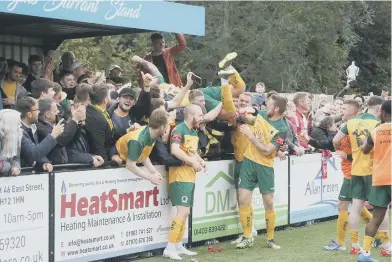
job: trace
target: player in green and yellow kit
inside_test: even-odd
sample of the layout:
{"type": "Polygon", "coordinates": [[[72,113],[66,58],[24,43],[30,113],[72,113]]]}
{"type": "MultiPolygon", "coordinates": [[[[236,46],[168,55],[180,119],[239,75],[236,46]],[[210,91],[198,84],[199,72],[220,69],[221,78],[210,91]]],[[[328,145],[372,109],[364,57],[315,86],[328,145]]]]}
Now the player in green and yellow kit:
{"type": "Polygon", "coordinates": [[[134,174],[147,180],[156,185],[160,184],[162,179],[161,175],[156,171],[149,158],[149,156],[155,143],[156,138],[163,135],[165,133],[168,122],[167,113],[163,110],[157,109],[152,112],[149,125],[128,133],[119,139],[116,144],[117,151],[122,160],[126,161],[126,168],[134,174]],[[136,165],[142,163],[150,173],[147,173],[136,165]]]}
{"type": "MultiPolygon", "coordinates": [[[[369,135],[377,125],[379,122],[380,110],[383,99],[377,96],[372,96],[368,102],[368,112],[359,115],[347,121],[347,124],[343,126],[334,138],[333,143],[336,150],[340,150],[341,142],[345,136],[349,136],[353,159],[351,173],[352,175],[350,187],[352,202],[351,210],[348,219],[352,249],[351,247],[350,254],[357,255],[361,249],[359,243],[359,218],[366,201],[368,201],[369,194],[372,186],[373,160],[373,154],[365,155],[361,150],[361,141],[369,135]]],[[[382,238],[381,242],[389,242],[389,233],[387,238],[382,238]]]]}
{"type": "Polygon", "coordinates": [[[181,260],[180,255],[195,255],[198,253],[189,251],[182,245],[182,241],[186,228],[186,221],[190,213],[190,208],[192,207],[195,187],[196,173],[204,169],[205,171],[205,163],[198,154],[198,129],[203,120],[203,114],[201,108],[196,105],[188,105],[184,111],[184,121],[176,126],[171,135],[171,154],[180,160],[184,162],[184,165],[179,167],[169,167],[169,192],[172,205],[177,207],[176,215],[172,222],[168,236],[168,244],[163,254],[165,257],[176,260],[181,260]]]}
{"type": "Polygon", "coordinates": [[[275,186],[273,165],[277,150],[283,145],[287,135],[287,127],[283,119],[283,114],[286,110],[287,102],[286,98],[277,95],[273,95],[268,99],[267,106],[267,110],[260,111],[257,117],[249,116],[245,117],[245,122],[254,126],[253,131],[246,125],[241,125],[241,131],[246,135],[250,142],[248,147],[245,153],[240,172],[239,182],[239,205],[240,221],[243,228],[244,235],[240,243],[237,244],[237,248],[245,248],[253,246],[252,227],[253,221],[252,196],[254,188],[258,186],[263,198],[263,202],[265,209],[265,216],[267,231],[267,246],[276,249],[281,248],[274,242],[274,233],[276,221],[276,214],[274,208],[274,196],[275,186]]]}

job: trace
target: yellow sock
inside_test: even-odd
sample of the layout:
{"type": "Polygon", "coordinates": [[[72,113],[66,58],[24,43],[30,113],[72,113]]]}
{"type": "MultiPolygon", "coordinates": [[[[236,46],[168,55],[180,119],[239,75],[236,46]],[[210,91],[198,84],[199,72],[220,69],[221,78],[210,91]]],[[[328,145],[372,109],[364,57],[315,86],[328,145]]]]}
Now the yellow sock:
{"type": "Polygon", "coordinates": [[[367,210],[368,209],[364,207],[361,212],[361,217],[363,221],[365,224],[369,223],[372,218],[372,214],[367,210]]]}
{"type": "Polygon", "coordinates": [[[355,230],[350,230],[350,235],[351,243],[354,244],[358,244],[359,246],[359,232],[355,230]]]}
{"type": "Polygon", "coordinates": [[[178,239],[181,232],[181,229],[183,222],[180,218],[176,217],[175,217],[172,222],[168,236],[168,242],[173,244],[178,242],[177,239],[178,239]]]}
{"type": "Polygon", "coordinates": [[[233,85],[234,88],[244,88],[246,87],[245,83],[238,72],[235,73],[235,74],[229,77],[229,79],[228,79],[230,84],[233,85]]]}
{"type": "Polygon", "coordinates": [[[363,250],[368,251],[370,251],[373,241],[373,237],[367,236],[365,234],[363,242],[363,250]]]}
{"type": "Polygon", "coordinates": [[[180,107],[182,107],[186,106],[190,104],[189,95],[189,90],[183,99],[180,104],[180,107]]]}
{"type": "Polygon", "coordinates": [[[240,220],[243,230],[244,237],[249,238],[251,237],[252,231],[253,218],[252,207],[250,206],[243,206],[239,208],[240,220]]]}
{"type": "Polygon", "coordinates": [[[186,221],[180,221],[182,222],[180,230],[180,232],[177,238],[176,243],[182,242],[182,240],[184,236],[186,229],[186,221]]]}
{"type": "Polygon", "coordinates": [[[232,95],[231,90],[229,85],[222,85],[221,90],[221,99],[223,107],[226,111],[232,114],[232,116],[229,116],[229,119],[227,119],[228,123],[232,125],[235,123],[235,119],[234,118],[236,113],[236,109],[234,104],[232,95]]]}
{"type": "Polygon", "coordinates": [[[376,238],[380,239],[382,243],[386,243],[390,242],[390,236],[388,231],[378,231],[376,234],[376,238]]]}
{"type": "Polygon", "coordinates": [[[231,113],[235,113],[236,111],[235,105],[234,104],[232,95],[231,90],[229,85],[222,85],[221,90],[221,99],[223,106],[223,108],[227,111],[231,113]]]}
{"type": "Polygon", "coordinates": [[[273,240],[274,238],[274,233],[276,222],[276,214],[275,210],[266,210],[265,213],[265,217],[267,232],[267,240],[273,240]]]}
{"type": "MultiPolygon", "coordinates": [[[[252,218],[252,226],[251,224],[252,230],[252,235],[253,233],[253,229],[255,228],[253,222],[254,224],[254,220],[252,218]]],[[[252,205],[250,206],[252,215],[254,214],[254,210],[252,205]]]]}
{"type": "Polygon", "coordinates": [[[344,245],[347,228],[348,222],[348,211],[341,211],[343,212],[339,212],[337,222],[337,241],[340,245],[344,245]]]}

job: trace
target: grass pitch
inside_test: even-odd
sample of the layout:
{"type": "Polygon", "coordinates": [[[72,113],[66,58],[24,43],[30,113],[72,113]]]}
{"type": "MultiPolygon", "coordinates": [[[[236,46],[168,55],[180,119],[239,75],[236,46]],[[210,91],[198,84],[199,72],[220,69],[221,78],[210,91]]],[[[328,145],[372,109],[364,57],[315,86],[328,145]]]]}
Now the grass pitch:
{"type": "MultiPolygon", "coordinates": [[[[346,251],[323,251],[323,246],[329,244],[330,240],[336,238],[336,220],[333,221],[323,222],[306,227],[299,227],[276,232],[275,237],[277,243],[281,246],[281,250],[273,250],[265,247],[265,233],[256,237],[254,246],[250,248],[242,250],[236,249],[234,245],[230,244],[230,241],[219,243],[213,246],[218,248],[223,247],[224,251],[221,253],[209,253],[206,246],[202,246],[190,249],[199,253],[195,258],[199,262],[208,262],[255,261],[272,261],[276,262],[297,261],[322,262],[342,262],[357,261],[357,256],[348,254],[351,247],[348,231],[346,237],[346,251]]],[[[372,255],[381,262],[391,261],[391,258],[383,257],[380,254],[380,249],[372,249],[372,255]]],[[[158,256],[140,261],[149,262],[171,261],[160,256],[158,256]]],[[[364,225],[361,225],[360,240],[361,246],[364,233],[364,225]]],[[[183,261],[191,261],[192,257],[183,256],[183,261]]]]}

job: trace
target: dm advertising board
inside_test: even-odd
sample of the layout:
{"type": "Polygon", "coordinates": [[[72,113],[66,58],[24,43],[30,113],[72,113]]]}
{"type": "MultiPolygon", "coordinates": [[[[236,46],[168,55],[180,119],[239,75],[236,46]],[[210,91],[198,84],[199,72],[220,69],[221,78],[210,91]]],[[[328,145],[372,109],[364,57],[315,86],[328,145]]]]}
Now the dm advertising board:
{"type": "Polygon", "coordinates": [[[48,174],[36,175],[0,178],[0,262],[39,261],[44,262],[48,261],[49,210],[49,193],[48,174]]]}
{"type": "Polygon", "coordinates": [[[326,160],[327,162],[327,170],[326,177],[322,176],[321,154],[312,154],[299,157],[290,157],[290,223],[296,223],[333,216],[337,214],[338,197],[343,180],[343,175],[340,166],[340,158],[334,155],[326,160]]]}
{"type": "MultiPolygon", "coordinates": [[[[208,173],[198,173],[196,179],[195,199],[192,214],[192,241],[198,241],[242,233],[242,229],[239,218],[234,181],[234,170],[235,160],[227,160],[225,161],[207,162],[208,173]]],[[[277,222],[276,226],[286,225],[288,222],[288,160],[281,161],[276,159],[274,164],[275,174],[275,206],[277,222]]],[[[265,221],[265,213],[262,196],[257,187],[253,193],[252,205],[254,210],[254,225],[257,230],[266,228],[265,221]]]]}
{"type": "MultiPolygon", "coordinates": [[[[56,174],[55,181],[55,261],[90,261],[156,249],[164,247],[167,242],[168,233],[175,211],[168,196],[168,186],[166,172],[164,166],[156,166],[157,171],[163,176],[162,184],[157,186],[146,180],[139,178],[126,169],[112,169],[63,173],[56,174]]],[[[186,243],[187,235],[186,233],[184,243],[186,243]]]]}

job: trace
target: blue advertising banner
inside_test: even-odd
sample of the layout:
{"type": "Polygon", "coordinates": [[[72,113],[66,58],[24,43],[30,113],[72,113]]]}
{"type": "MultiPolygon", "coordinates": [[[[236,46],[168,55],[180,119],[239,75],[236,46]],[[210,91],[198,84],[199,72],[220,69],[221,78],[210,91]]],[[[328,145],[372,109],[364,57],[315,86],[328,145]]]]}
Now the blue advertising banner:
{"type": "Polygon", "coordinates": [[[323,178],[321,168],[321,154],[312,154],[299,157],[290,157],[290,223],[296,223],[333,216],[337,215],[338,211],[337,210],[338,198],[343,179],[343,175],[340,166],[340,158],[335,156],[331,158],[327,159],[327,176],[323,178]]]}
{"type": "Polygon", "coordinates": [[[113,0],[50,0],[10,0],[8,1],[0,1],[0,12],[30,16],[64,20],[120,27],[179,33],[202,36],[205,36],[205,8],[201,7],[162,1],[135,1],[113,0]]]}

